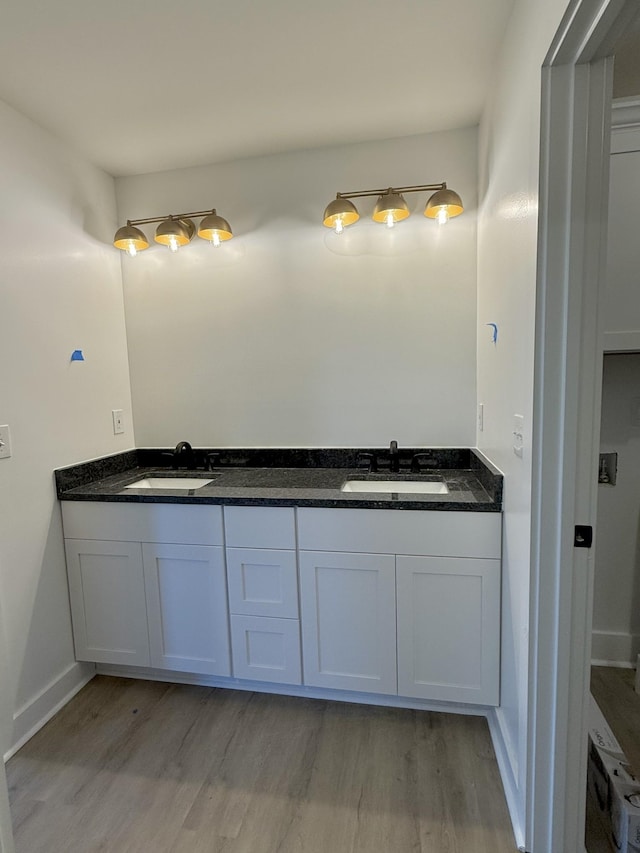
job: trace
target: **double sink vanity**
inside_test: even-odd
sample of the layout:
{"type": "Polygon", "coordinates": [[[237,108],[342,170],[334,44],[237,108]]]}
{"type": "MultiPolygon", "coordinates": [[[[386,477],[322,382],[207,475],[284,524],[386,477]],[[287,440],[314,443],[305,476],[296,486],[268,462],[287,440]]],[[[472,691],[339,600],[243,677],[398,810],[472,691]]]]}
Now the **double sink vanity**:
{"type": "Polygon", "coordinates": [[[470,449],[391,450],[193,450],[183,441],[173,450],[139,449],[58,470],[55,477],[62,510],[76,659],[95,662],[101,672],[325,697],[416,706],[439,703],[490,706],[499,704],[500,574],[502,476],[485,458],[470,449]]]}

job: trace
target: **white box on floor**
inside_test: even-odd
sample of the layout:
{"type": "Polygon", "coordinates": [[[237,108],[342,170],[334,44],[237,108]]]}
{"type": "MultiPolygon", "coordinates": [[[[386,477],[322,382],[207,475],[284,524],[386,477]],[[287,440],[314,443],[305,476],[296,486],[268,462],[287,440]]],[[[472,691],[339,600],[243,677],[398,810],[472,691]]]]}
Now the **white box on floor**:
{"type": "Polygon", "coordinates": [[[589,729],[588,787],[597,807],[598,812],[605,826],[612,849],[621,853],[640,853],[640,781],[635,776],[617,740],[608,726],[595,700],[591,697],[589,729]]]}

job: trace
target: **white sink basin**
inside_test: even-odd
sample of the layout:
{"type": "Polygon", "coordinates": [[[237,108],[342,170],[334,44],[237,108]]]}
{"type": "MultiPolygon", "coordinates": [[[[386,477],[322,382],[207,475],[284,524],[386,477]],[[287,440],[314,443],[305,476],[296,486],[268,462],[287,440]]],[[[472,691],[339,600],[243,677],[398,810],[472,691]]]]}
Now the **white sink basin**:
{"type": "Polygon", "coordinates": [[[149,477],[137,481],[126,486],[125,488],[132,489],[160,489],[164,490],[171,489],[179,489],[190,490],[200,488],[212,482],[214,478],[208,479],[189,477],[149,477]]]}
{"type": "Polygon", "coordinates": [[[443,482],[423,481],[381,480],[348,480],[342,485],[341,491],[348,492],[387,493],[420,494],[444,495],[449,493],[448,487],[443,482]]]}

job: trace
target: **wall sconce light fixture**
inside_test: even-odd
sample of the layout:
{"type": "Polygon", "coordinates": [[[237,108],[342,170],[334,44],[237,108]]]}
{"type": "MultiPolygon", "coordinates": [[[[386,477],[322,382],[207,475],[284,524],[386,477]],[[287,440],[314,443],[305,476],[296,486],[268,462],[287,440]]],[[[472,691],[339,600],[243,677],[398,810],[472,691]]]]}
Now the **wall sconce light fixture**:
{"type": "Polygon", "coordinates": [[[154,241],[166,246],[173,252],[190,242],[196,232],[196,226],[190,217],[203,217],[197,230],[198,236],[208,241],[217,247],[223,242],[232,238],[233,234],[229,223],[217,213],[215,209],[173,215],[129,220],[126,225],[118,229],[114,237],[113,246],[133,256],[150,246],[144,234],[137,226],[152,223],[159,223],[155,233],[154,241]]]}
{"type": "Polygon", "coordinates": [[[460,196],[455,192],[447,188],[446,182],[435,184],[419,185],[394,188],[366,190],[350,192],[339,192],[334,200],[326,207],[323,218],[323,224],[327,227],[333,228],[337,234],[341,234],[345,227],[354,223],[360,218],[355,205],[348,199],[378,196],[372,217],[374,221],[384,223],[389,227],[393,227],[395,223],[408,217],[410,212],[402,193],[429,191],[433,193],[427,202],[424,212],[425,217],[434,219],[441,224],[462,213],[464,209],[460,196]]]}

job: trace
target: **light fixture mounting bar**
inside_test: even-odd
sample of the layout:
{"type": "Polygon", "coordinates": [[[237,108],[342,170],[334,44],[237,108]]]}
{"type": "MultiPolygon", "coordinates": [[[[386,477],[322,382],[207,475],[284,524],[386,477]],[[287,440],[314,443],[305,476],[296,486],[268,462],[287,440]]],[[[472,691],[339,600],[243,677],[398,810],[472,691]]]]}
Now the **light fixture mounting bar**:
{"type": "Polygon", "coordinates": [[[157,217],[127,220],[127,223],[134,226],[158,222],[159,223],[171,218],[177,220],[185,219],[193,217],[206,216],[212,213],[214,209],[207,209],[207,210],[176,214],[170,214],[157,217]]]}
{"type": "Polygon", "coordinates": [[[377,189],[347,192],[337,192],[337,198],[349,198],[370,197],[383,195],[389,192],[396,193],[402,193],[426,191],[435,191],[447,189],[446,181],[439,183],[398,187],[386,187],[381,189],[377,189]]]}

